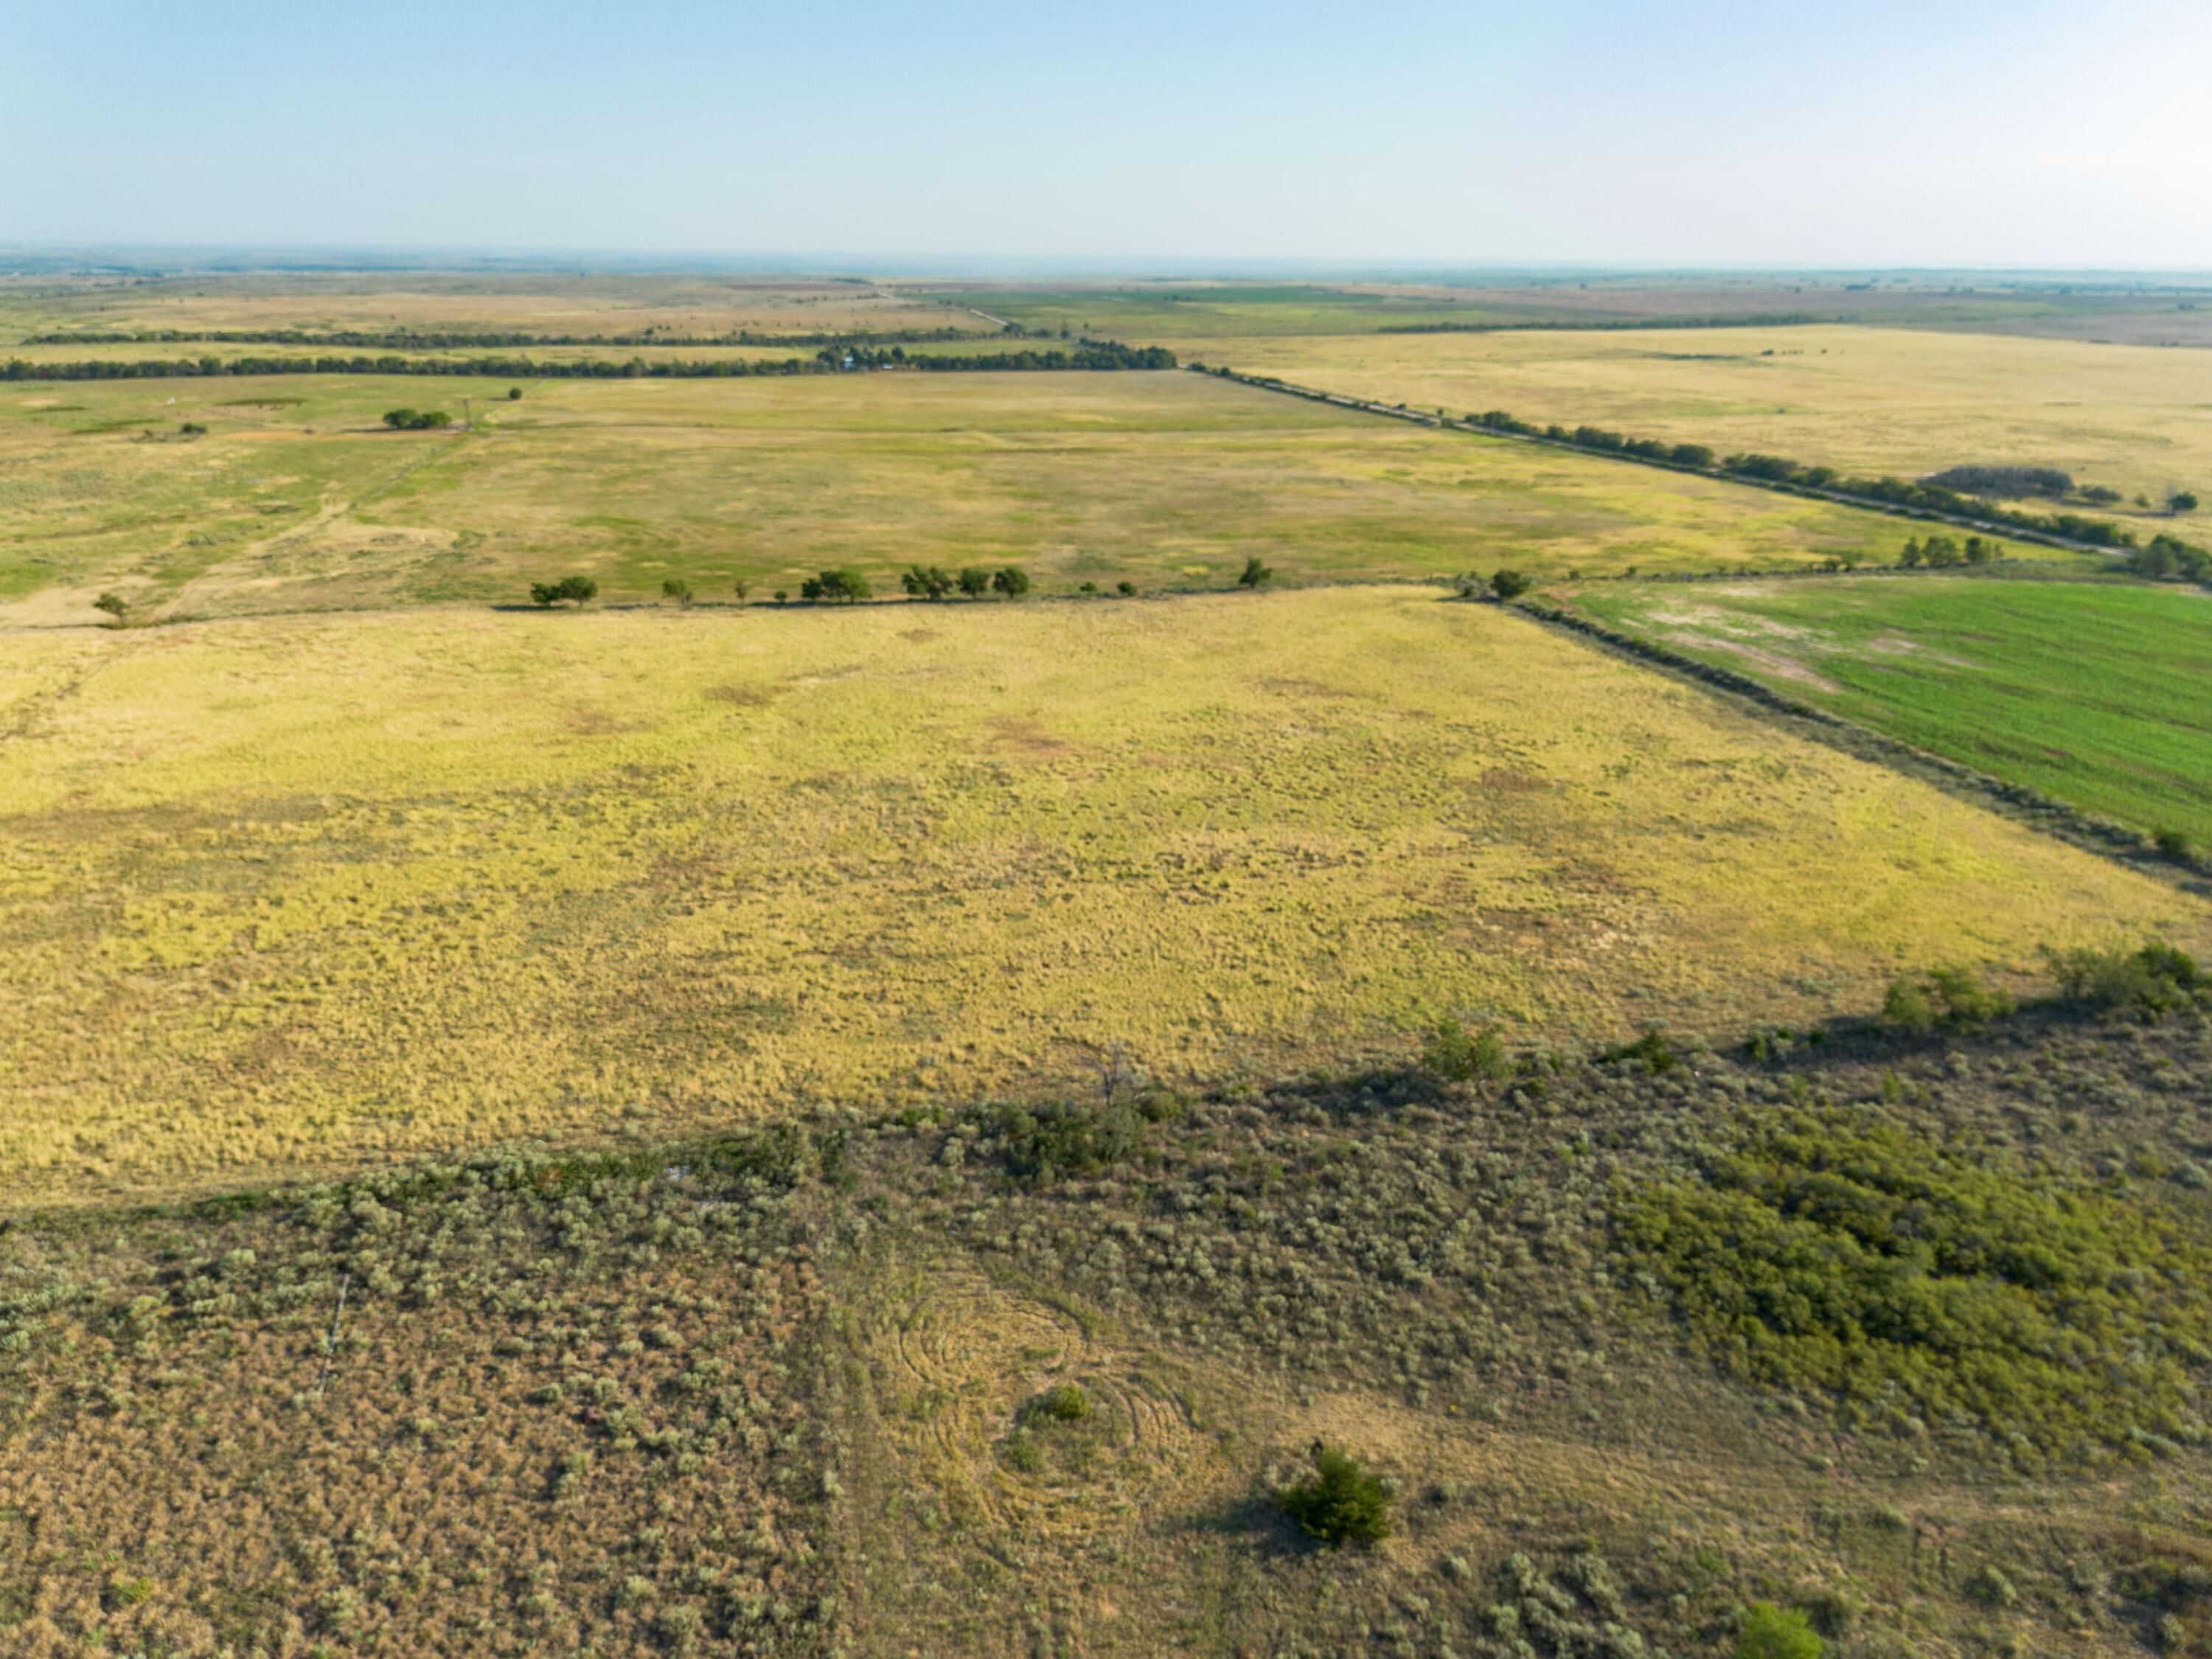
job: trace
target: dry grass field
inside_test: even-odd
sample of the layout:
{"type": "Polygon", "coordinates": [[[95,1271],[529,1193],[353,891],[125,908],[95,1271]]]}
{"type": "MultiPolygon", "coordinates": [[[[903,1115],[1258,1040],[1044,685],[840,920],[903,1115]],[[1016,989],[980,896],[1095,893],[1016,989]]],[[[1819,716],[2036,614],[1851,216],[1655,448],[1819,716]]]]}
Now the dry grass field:
{"type": "Polygon", "coordinates": [[[1178,372],[1078,374],[887,374],[798,379],[533,382],[512,403],[507,380],[291,376],[0,386],[0,623],[82,623],[100,592],[119,591],[145,616],[213,615],[453,600],[520,602],[531,582],[583,571],[613,600],[658,599],[664,580],[686,580],[703,599],[729,600],[744,578],[758,600],[828,565],[854,564],[890,589],[908,562],[1026,565],[1042,589],[1226,586],[1256,554],[1287,582],[1423,577],[1510,563],[1551,574],[1802,564],[1836,556],[1892,560],[1910,526],[1846,508],[1568,454],[1427,433],[1178,372]],[[379,430],[381,412],[402,404],[461,413],[472,398],[476,431],[410,434],[379,430]]]}
{"type": "Polygon", "coordinates": [[[1917,477],[1966,463],[2051,466],[2161,506],[2169,489],[2187,488],[2212,501],[2212,362],[2197,350],[1889,328],[1818,326],[1624,331],[1177,338],[1183,356],[1360,396],[1463,414],[1498,408],[1539,422],[1593,423],[1642,436],[1706,444],[1723,454],[1759,450],[1856,474],[1917,477]]]}
{"type": "Polygon", "coordinates": [[[195,273],[99,279],[19,277],[0,284],[0,348],[32,333],[295,330],[320,331],[417,330],[624,335],[657,330],[686,337],[738,332],[802,334],[963,328],[986,334],[998,326],[960,308],[897,295],[873,281],[741,276],[399,271],[304,273],[195,273]]]}
{"type": "Polygon", "coordinates": [[[2038,945],[2204,927],[2193,901],[1875,767],[1797,743],[1744,714],[1498,611],[1417,589],[1366,588],[1081,605],[531,615],[436,611],[15,635],[9,653],[0,1014],[0,1193],[16,1200],[190,1189],[260,1171],[535,1133],[594,1134],[640,1115],[686,1124],[762,1117],[810,1099],[956,1098],[1073,1070],[1117,1044],[1164,1075],[1211,1076],[1404,1049],[1439,1017],[1492,1017],[1558,1040],[1607,1037],[1653,1018],[1708,1028],[1869,1008],[1899,967],[1951,958],[2031,970],[2038,945]]]}

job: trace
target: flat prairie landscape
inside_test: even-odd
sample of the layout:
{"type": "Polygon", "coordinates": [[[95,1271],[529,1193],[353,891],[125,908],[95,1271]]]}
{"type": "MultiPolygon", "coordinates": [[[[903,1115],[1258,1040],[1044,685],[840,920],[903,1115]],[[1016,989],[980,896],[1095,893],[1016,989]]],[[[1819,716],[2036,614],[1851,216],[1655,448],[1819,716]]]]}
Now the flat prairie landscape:
{"type": "Polygon", "coordinates": [[[1431,578],[1511,564],[1545,573],[1760,568],[1894,558],[1909,526],[1854,509],[1541,449],[1437,434],[1182,372],[894,374],[792,378],[529,382],[514,401],[507,380],[312,375],[3,385],[0,396],[0,594],[18,596],[0,623],[94,621],[91,600],[112,588],[147,617],[444,601],[524,602],[530,584],[576,572],[594,577],[608,600],[657,599],[668,579],[687,582],[702,599],[731,601],[741,579],[758,601],[827,566],[853,565],[891,592],[908,564],[1024,565],[1043,590],[1229,586],[1254,556],[1289,582],[1431,578]],[[381,413],[399,405],[462,413],[473,407],[474,431],[382,431],[381,413]]]}
{"type": "MultiPolygon", "coordinates": [[[[51,262],[1,283],[0,501],[0,1648],[8,1659],[623,1659],[1222,1655],[1279,1659],[2125,1659],[2212,1655],[2212,1099],[2210,600],[2185,545],[2142,564],[2008,544],[1994,564],[1900,568],[1932,526],[1732,482],[1333,408],[1187,370],[815,372],[816,335],[901,332],[908,359],[1113,338],[1421,409],[1510,413],[1873,472],[2035,464],[2151,496],[2207,480],[2202,355],[1913,329],[2183,327],[2186,292],[1808,275],[1039,283],[463,270],[73,274],[51,262]],[[149,359],[324,355],[316,343],[88,339],[139,329],[527,336],[414,355],[640,361],[620,378],[363,373],[134,376],[149,359]],[[912,566],[1024,573],[1027,597],[904,598],[912,566]],[[1898,738],[2119,823],[2100,828],[1900,751],[1898,738]],[[669,362],[783,356],[810,373],[678,378],[669,362]],[[1615,328],[1800,309],[1851,325],[1615,328]],[[872,586],[866,603],[804,602],[800,583],[834,569],[872,586]],[[1581,325],[1522,334],[1383,332],[1469,319],[1581,325]],[[542,607],[529,589],[571,575],[597,596],[542,607]]],[[[2195,522],[2119,503],[2139,541],[2195,522]]]]}
{"type": "Polygon", "coordinates": [[[1648,438],[1705,444],[1722,454],[1753,451],[1834,467],[1849,475],[1916,477],[1966,464],[2054,467],[2127,497],[2116,510],[2140,517],[2132,498],[2145,494],[2161,514],[2169,490],[2190,489],[2212,501],[2212,372],[2203,351],[1925,330],[1828,325],[1626,331],[1216,337],[1176,341],[1183,356],[1357,396],[1463,415],[1498,408],[1536,423],[1594,424],[1648,438]]]}

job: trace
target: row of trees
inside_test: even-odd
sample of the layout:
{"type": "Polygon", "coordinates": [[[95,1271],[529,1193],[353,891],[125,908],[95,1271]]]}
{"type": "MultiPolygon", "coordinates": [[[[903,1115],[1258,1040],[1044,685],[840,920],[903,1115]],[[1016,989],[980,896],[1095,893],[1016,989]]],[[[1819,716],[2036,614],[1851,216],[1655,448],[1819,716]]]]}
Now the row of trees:
{"type": "Polygon", "coordinates": [[[928,372],[970,372],[1000,370],[1158,370],[1176,368],[1178,361],[1172,352],[1159,347],[1134,348],[1110,341],[1085,343],[1074,348],[957,354],[920,353],[909,356],[900,347],[841,350],[833,347],[818,353],[817,362],[825,368],[864,369],[908,368],[928,372]]]}
{"type": "Polygon", "coordinates": [[[1898,563],[1905,568],[1978,566],[1989,563],[2003,556],[2002,545],[1975,534],[1966,537],[1963,545],[1949,536],[1930,535],[1924,542],[1917,538],[1908,539],[1900,551],[1898,563]]]}
{"type": "Polygon", "coordinates": [[[1178,365],[1174,354],[1161,348],[1131,348],[1109,342],[1062,349],[907,356],[901,348],[841,352],[826,349],[813,359],[541,359],[488,356],[453,359],[388,356],[253,356],[34,362],[14,357],[0,367],[0,381],[67,381],[297,374],[463,376],[507,379],[699,379],[812,374],[837,372],[850,356],[854,368],[904,368],[932,372],[974,372],[1170,369],[1178,365]]]}
{"type": "Polygon", "coordinates": [[[386,411],[382,417],[383,425],[395,430],[422,430],[443,428],[452,424],[452,416],[444,410],[419,410],[409,406],[386,411]]]}
{"type": "MultiPolygon", "coordinates": [[[[51,332],[26,337],[26,344],[64,345],[175,343],[278,344],[391,350],[593,346],[642,347],[781,346],[796,348],[829,346],[860,347],[904,343],[950,342],[978,337],[978,331],[948,328],[781,334],[740,330],[718,334],[684,334],[659,331],[580,334],[529,331],[380,330],[307,331],[289,329],[51,332]]],[[[1000,332],[1018,337],[1025,331],[1011,325],[1000,332]]]]}
{"type": "Polygon", "coordinates": [[[1030,592],[1031,581],[1026,572],[1018,567],[1008,566],[994,570],[981,567],[967,567],[955,573],[939,566],[911,565],[901,580],[907,595],[931,601],[941,600],[957,592],[968,599],[978,599],[992,592],[1010,599],[1018,599],[1030,592]]]}
{"type": "Polygon", "coordinates": [[[1492,430],[1538,437],[1601,453],[1618,453],[1696,471],[1712,471],[1739,478],[1827,492],[1890,505],[1984,520],[2100,546],[2118,548],[2134,545],[2134,536],[2112,522],[2069,513],[2039,514],[2008,508],[1930,481],[1912,482],[1889,477],[1874,479],[1847,477],[1832,466],[1805,465],[1781,457],[1750,452],[1719,459],[1709,446],[1640,439],[1587,424],[1571,429],[1557,424],[1542,426],[1496,410],[1466,417],[1468,423],[1492,430]]]}

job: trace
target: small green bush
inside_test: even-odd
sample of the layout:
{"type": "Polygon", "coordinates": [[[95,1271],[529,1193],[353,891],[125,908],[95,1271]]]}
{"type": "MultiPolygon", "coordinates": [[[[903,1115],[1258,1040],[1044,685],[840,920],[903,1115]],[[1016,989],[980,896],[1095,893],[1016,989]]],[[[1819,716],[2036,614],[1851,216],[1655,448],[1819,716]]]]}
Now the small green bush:
{"type": "Polygon", "coordinates": [[[1501,568],[1493,574],[1490,580],[1491,590],[1500,601],[1510,601],[1527,592],[1532,585],[1532,579],[1523,573],[1511,568],[1501,568]]]}
{"type": "Polygon", "coordinates": [[[1240,585],[1249,589],[1256,589],[1273,581],[1274,573],[1272,568],[1265,563],[1256,556],[1250,556],[1237,580],[1240,585]]]}
{"type": "Polygon", "coordinates": [[[1370,1547],[1390,1536],[1389,1496],[1382,1482],[1347,1454],[1316,1442],[1313,1455],[1316,1474],[1276,1493],[1279,1508],[1311,1536],[1332,1549],[1350,1542],[1370,1547]]]}
{"type": "Polygon", "coordinates": [[[1603,1050],[1599,1056],[1601,1062],[1613,1063],[1626,1060],[1641,1060],[1653,1074],[1671,1072],[1681,1065],[1685,1055],[1662,1027],[1654,1025],[1633,1042],[1603,1050]]]}
{"type": "Polygon", "coordinates": [[[124,622],[129,611],[128,602],[119,595],[111,591],[102,592],[94,602],[94,608],[102,611],[112,617],[118,625],[124,622]]]}
{"type": "Polygon", "coordinates": [[[1735,1659],[1821,1659],[1826,1645],[1802,1613],[1766,1602],[1753,1603],[1745,1620],[1735,1650],[1735,1659]]]}
{"type": "Polygon", "coordinates": [[[1025,1410],[1024,1418],[1066,1423],[1083,1421],[1090,1417],[1093,1408],[1088,1395],[1079,1384],[1069,1382],[1057,1385],[1036,1397],[1025,1410]]]}
{"type": "Polygon", "coordinates": [[[2208,985],[2208,977],[2194,957],[2179,948],[2154,941],[2133,951],[2087,948],[2052,954],[2053,965],[2063,992],[2070,999],[2108,1008],[2124,1008],[2151,1015],[2164,1014],[2185,1005],[2208,985]]]}
{"type": "Polygon", "coordinates": [[[1903,975],[1893,981],[1886,994],[1882,1012],[1883,1023],[1909,1035],[1926,1035],[1939,1029],[1964,1032],[1975,1031],[2012,1011],[2012,1001],[2001,991],[1985,985],[1972,968],[1944,965],[1918,975],[1903,975]]]}
{"type": "Polygon", "coordinates": [[[1510,1059],[1494,1027],[1470,1032],[1454,1021],[1443,1021],[1429,1033],[1421,1053],[1422,1069],[1440,1080],[1460,1083],[1504,1078],[1511,1069],[1510,1059]]]}
{"type": "Polygon", "coordinates": [[[2161,827],[2153,831],[2152,842],[2161,857],[2178,862],[2185,863],[2194,862],[2196,849],[2191,839],[2181,830],[2169,827],[2161,827]]]}

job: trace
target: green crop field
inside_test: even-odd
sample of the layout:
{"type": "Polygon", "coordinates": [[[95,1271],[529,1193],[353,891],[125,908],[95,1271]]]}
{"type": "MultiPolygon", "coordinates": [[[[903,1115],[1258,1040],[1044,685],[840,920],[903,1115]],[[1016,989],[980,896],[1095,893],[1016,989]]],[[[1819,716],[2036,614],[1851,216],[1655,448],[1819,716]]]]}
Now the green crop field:
{"type": "Polygon", "coordinates": [[[609,600],[655,599],[672,577],[724,602],[744,579],[757,601],[826,566],[853,564],[890,591],[908,563],[1026,565],[1043,590],[1227,586],[1255,555],[1291,582],[1425,577],[1514,563],[1551,574],[1803,564],[1831,556],[1890,560],[1908,527],[1851,509],[1566,454],[1421,431],[1178,372],[1076,374],[884,374],[787,380],[534,381],[514,403],[507,381],[311,375],[0,386],[0,621],[86,621],[100,592],[119,591],[143,617],[450,601],[522,601],[531,582],[575,572],[594,576],[609,600]],[[465,397],[477,416],[474,432],[393,433],[379,429],[380,413],[398,404],[463,413],[465,397]]]}
{"type": "Polygon", "coordinates": [[[2142,830],[2177,830],[2200,846],[2212,842],[2212,598],[2199,590],[2111,582],[1875,578],[1662,587],[1620,585],[1577,591],[1574,605],[1613,625],[1644,633],[1678,649],[1768,681],[1790,694],[2142,830]]]}

